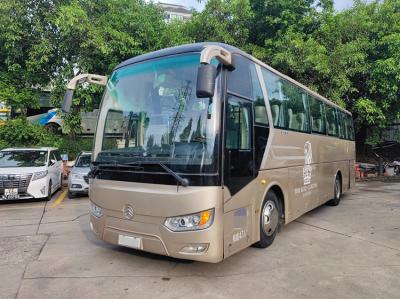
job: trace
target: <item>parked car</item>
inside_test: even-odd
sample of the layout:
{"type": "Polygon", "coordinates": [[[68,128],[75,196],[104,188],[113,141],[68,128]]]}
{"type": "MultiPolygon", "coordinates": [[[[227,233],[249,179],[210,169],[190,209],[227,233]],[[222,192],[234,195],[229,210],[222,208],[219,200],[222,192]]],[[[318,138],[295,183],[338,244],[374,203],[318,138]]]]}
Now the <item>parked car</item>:
{"type": "Polygon", "coordinates": [[[69,198],[74,198],[78,194],[88,194],[89,189],[89,185],[88,174],[90,170],[91,156],[91,152],[81,152],[78,156],[74,165],[72,168],[68,178],[68,194],[69,198]]]}
{"type": "Polygon", "coordinates": [[[0,200],[10,200],[27,199],[42,198],[50,200],[54,192],[62,188],[63,176],[61,156],[56,148],[43,147],[41,148],[8,148],[0,151],[0,200]]]}

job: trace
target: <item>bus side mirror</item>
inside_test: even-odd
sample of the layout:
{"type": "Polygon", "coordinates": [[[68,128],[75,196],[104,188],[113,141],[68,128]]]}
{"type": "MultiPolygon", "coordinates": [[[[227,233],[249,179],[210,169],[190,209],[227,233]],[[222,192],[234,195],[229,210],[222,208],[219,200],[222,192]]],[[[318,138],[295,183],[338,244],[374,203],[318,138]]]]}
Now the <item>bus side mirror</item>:
{"type": "Polygon", "coordinates": [[[215,84],[217,69],[216,67],[210,64],[201,64],[198,69],[197,79],[196,96],[199,98],[209,98],[214,96],[215,84]]]}
{"type": "Polygon", "coordinates": [[[67,91],[65,93],[63,102],[62,107],[62,112],[67,113],[69,113],[72,105],[73,96],[74,94],[74,90],[70,89],[67,89],[67,91]]]}

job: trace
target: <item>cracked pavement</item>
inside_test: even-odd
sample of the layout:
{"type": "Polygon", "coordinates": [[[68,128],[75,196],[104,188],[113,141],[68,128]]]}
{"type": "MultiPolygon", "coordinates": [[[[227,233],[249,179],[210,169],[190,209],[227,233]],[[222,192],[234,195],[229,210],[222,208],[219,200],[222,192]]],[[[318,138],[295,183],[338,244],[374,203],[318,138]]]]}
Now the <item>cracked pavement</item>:
{"type": "Polygon", "coordinates": [[[217,264],[209,264],[179,260],[111,245],[96,239],[89,229],[88,213],[89,203],[87,198],[65,199],[63,203],[53,208],[49,202],[0,203],[0,298],[143,298],[213,297],[256,298],[398,298],[400,291],[400,183],[362,182],[345,195],[338,207],[322,206],[308,213],[283,228],[272,246],[266,249],[249,248],[217,264]]]}

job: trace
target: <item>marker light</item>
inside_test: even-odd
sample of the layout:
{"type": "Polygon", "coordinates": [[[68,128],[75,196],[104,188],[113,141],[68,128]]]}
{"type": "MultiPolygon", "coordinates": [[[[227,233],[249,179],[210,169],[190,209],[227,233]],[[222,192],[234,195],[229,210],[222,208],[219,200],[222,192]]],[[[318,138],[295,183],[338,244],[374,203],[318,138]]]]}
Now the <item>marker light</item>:
{"type": "Polygon", "coordinates": [[[92,215],[98,218],[100,218],[103,214],[103,209],[92,202],[90,202],[90,211],[92,215]]]}
{"type": "Polygon", "coordinates": [[[167,218],[164,225],[172,231],[189,231],[206,229],[212,225],[214,216],[214,209],[208,210],[193,214],[174,217],[167,218]]]}

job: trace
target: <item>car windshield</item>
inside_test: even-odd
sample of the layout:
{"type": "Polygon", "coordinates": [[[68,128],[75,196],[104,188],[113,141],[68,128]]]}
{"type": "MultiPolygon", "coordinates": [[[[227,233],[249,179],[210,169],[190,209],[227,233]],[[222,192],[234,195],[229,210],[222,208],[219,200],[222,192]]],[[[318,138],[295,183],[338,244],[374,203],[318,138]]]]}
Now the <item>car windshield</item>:
{"type": "Polygon", "coordinates": [[[78,160],[75,165],[77,167],[86,167],[84,168],[90,167],[91,159],[91,155],[81,155],[78,159],[78,160]]]}
{"type": "Polygon", "coordinates": [[[22,151],[0,151],[0,167],[40,167],[46,165],[47,157],[47,151],[35,151],[26,150],[22,151]]]}
{"type": "Polygon", "coordinates": [[[114,72],[110,79],[104,96],[100,114],[99,125],[104,124],[103,131],[102,150],[95,161],[105,162],[164,163],[175,171],[186,173],[217,172],[217,132],[219,124],[217,113],[217,104],[215,98],[196,98],[196,89],[197,72],[200,58],[199,54],[189,54],[168,57],[126,66],[114,72]]]}

